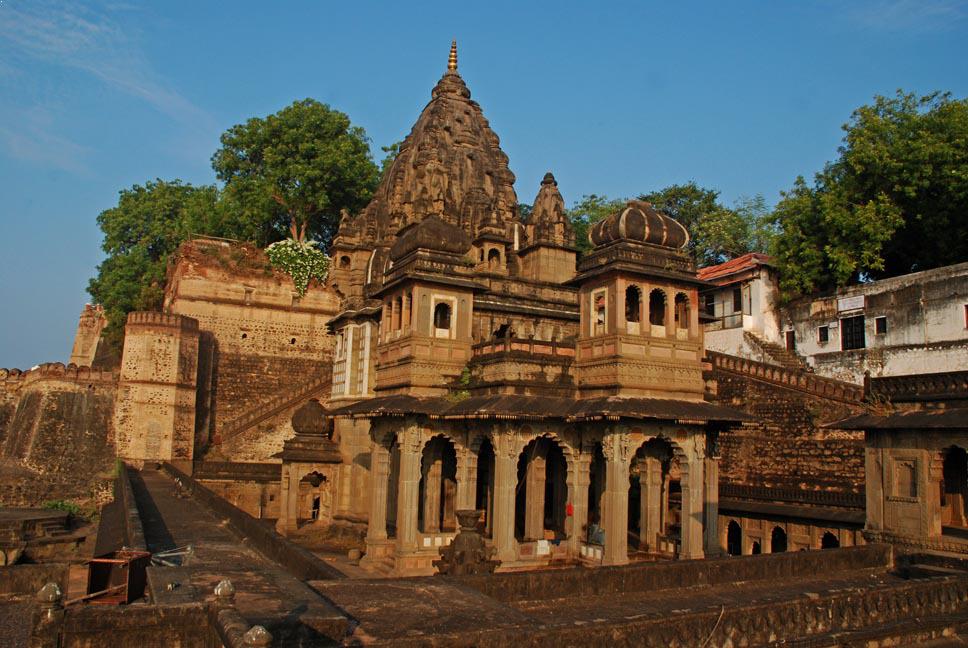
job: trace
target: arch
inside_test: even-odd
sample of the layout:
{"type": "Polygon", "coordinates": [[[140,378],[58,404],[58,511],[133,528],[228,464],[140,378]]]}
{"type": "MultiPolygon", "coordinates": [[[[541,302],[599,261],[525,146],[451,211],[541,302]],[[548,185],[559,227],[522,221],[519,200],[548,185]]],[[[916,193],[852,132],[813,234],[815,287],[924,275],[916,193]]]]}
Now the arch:
{"type": "Polygon", "coordinates": [[[351,261],[350,257],[346,255],[342,255],[339,260],[339,265],[340,269],[350,269],[351,265],[351,261]]]}
{"type": "Polygon", "coordinates": [[[757,555],[761,554],[761,546],[759,541],[753,541],[751,544],[751,555],[757,555]]]}
{"type": "Polygon", "coordinates": [[[549,536],[559,539],[565,538],[565,506],[568,499],[567,487],[568,465],[563,444],[551,435],[543,434],[527,443],[518,458],[518,477],[515,507],[515,533],[520,541],[539,540],[549,536]]]}
{"type": "Polygon", "coordinates": [[[821,542],[820,549],[840,548],[840,542],[836,535],[831,532],[825,532],[821,538],[821,542]]]}
{"type": "Polygon", "coordinates": [[[451,329],[452,311],[450,304],[445,302],[438,302],[434,308],[433,320],[435,329],[442,330],[447,330],[451,329]]]}
{"type": "Polygon", "coordinates": [[[476,510],[484,511],[483,518],[484,536],[491,537],[493,529],[492,520],[494,496],[496,455],[493,444],[489,437],[483,436],[476,445],[477,465],[476,484],[474,505],[476,510]]]}
{"type": "Polygon", "coordinates": [[[456,518],[457,461],[455,442],[447,436],[439,434],[429,439],[424,445],[421,454],[421,477],[418,486],[418,500],[421,504],[418,511],[418,527],[422,533],[435,533],[453,531],[457,529],[456,518]]]}
{"type": "Polygon", "coordinates": [[[651,325],[658,326],[664,326],[666,315],[666,292],[660,288],[655,288],[649,292],[649,321],[651,325]]]}
{"type": "Polygon", "coordinates": [[[775,526],[771,533],[770,549],[772,553],[781,553],[787,551],[787,535],[785,530],[779,526],[775,526]]]}
{"type": "Polygon", "coordinates": [[[641,318],[641,291],[639,287],[635,285],[630,285],[626,288],[625,295],[625,317],[627,322],[638,323],[641,318]]]}
{"type": "Polygon", "coordinates": [[[737,556],[742,555],[742,530],[738,522],[734,520],[730,520],[727,526],[726,551],[727,555],[737,556]]]}
{"type": "Polygon", "coordinates": [[[653,553],[659,551],[671,519],[669,504],[669,493],[672,487],[671,472],[672,464],[676,455],[676,446],[668,439],[661,437],[653,437],[642,443],[636,451],[629,464],[628,531],[633,537],[638,537],[638,550],[653,553]]]}
{"type": "Polygon", "coordinates": [[[487,258],[488,270],[499,270],[501,262],[501,256],[500,251],[496,248],[492,248],[488,251],[487,258]]]}
{"type": "Polygon", "coordinates": [[[689,329],[690,324],[691,310],[689,298],[685,293],[680,292],[675,295],[674,306],[675,306],[674,317],[675,324],[677,329],[689,329]]]}

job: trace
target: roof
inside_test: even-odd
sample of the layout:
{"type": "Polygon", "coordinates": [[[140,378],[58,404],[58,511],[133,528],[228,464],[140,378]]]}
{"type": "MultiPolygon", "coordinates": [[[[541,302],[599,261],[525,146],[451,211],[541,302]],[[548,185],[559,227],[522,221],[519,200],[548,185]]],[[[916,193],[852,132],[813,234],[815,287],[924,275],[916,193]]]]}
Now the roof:
{"type": "Polygon", "coordinates": [[[752,269],[762,265],[773,265],[772,258],[768,255],[760,253],[749,253],[720,264],[706,267],[698,269],[698,278],[705,281],[711,281],[720,279],[752,269]]]}
{"type": "Polygon", "coordinates": [[[962,429],[968,432],[968,408],[946,408],[944,409],[926,409],[891,413],[882,415],[870,413],[862,414],[826,424],[821,427],[849,430],[906,429],[927,430],[936,430],[962,429]]]}
{"type": "Polygon", "coordinates": [[[669,399],[604,397],[579,400],[555,397],[512,395],[475,396],[461,400],[455,400],[445,397],[418,397],[406,395],[394,395],[365,400],[333,411],[332,415],[364,418],[418,414],[438,419],[453,419],[476,418],[537,420],[551,418],[569,421],[636,419],[671,420],[681,423],[706,423],[711,421],[737,423],[752,420],[746,413],[710,403],[669,399]]]}

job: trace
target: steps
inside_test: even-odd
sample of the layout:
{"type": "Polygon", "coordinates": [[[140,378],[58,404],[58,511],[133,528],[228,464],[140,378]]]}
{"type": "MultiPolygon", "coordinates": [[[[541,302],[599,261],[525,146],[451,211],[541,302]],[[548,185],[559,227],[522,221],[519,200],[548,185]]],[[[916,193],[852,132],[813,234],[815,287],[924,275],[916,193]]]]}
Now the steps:
{"type": "Polygon", "coordinates": [[[295,407],[305,401],[317,396],[327,396],[331,385],[331,375],[320,375],[313,378],[294,388],[255,404],[242,414],[224,424],[221,429],[215,436],[214,443],[219,444],[238,436],[256,425],[270,419],[291,408],[295,407]]]}
{"type": "Polygon", "coordinates": [[[780,345],[763,339],[750,331],[744,331],[744,338],[751,345],[759,349],[767,356],[774,360],[777,365],[790,369],[796,369],[811,372],[813,371],[795,351],[791,351],[780,345]]]}

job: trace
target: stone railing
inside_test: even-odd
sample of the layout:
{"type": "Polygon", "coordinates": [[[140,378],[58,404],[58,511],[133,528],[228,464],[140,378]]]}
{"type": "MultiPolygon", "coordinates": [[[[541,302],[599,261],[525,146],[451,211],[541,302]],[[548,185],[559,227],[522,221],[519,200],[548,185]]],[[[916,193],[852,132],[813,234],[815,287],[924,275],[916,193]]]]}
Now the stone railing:
{"type": "Polygon", "coordinates": [[[864,396],[864,390],[861,386],[815,375],[796,369],[782,367],[707,350],[706,359],[711,363],[713,368],[745,376],[825,398],[856,404],[862,403],[864,396]]]}
{"type": "Polygon", "coordinates": [[[909,401],[962,399],[968,399],[968,370],[940,373],[883,377],[873,377],[865,376],[865,392],[868,400],[886,400],[898,402],[909,401]]]}
{"type": "Polygon", "coordinates": [[[331,389],[331,377],[328,373],[313,378],[292,389],[255,404],[242,414],[226,422],[214,436],[213,442],[218,444],[237,436],[261,422],[268,420],[290,408],[294,407],[314,396],[321,395],[328,395],[331,389]]]}
{"type": "Polygon", "coordinates": [[[719,483],[719,498],[728,498],[763,501],[786,502],[799,504],[860,509],[865,507],[865,494],[829,491],[775,488],[726,483],[719,483]]]}
{"type": "Polygon", "coordinates": [[[548,341],[511,337],[493,338],[474,345],[472,351],[474,357],[502,353],[523,353],[541,356],[552,356],[566,358],[575,358],[575,346],[556,341],[548,341]]]}
{"type": "Polygon", "coordinates": [[[116,371],[93,369],[87,366],[66,365],[59,363],[45,363],[27,371],[22,371],[18,369],[0,369],[0,387],[8,391],[15,391],[23,387],[42,381],[62,381],[73,382],[90,386],[97,385],[115,385],[120,377],[116,371]]]}

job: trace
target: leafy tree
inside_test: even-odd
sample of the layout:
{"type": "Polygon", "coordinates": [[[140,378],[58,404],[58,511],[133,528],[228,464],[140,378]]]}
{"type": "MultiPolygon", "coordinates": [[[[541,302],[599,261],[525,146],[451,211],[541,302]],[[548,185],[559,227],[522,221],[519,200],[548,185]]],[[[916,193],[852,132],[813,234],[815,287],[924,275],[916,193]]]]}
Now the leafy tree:
{"type": "Polygon", "coordinates": [[[403,141],[398,141],[386,146],[382,146],[381,151],[385,154],[380,166],[379,176],[381,180],[386,174],[399,153],[400,147],[403,141]]]}
{"type": "Polygon", "coordinates": [[[106,340],[119,349],[127,314],[135,310],[158,310],[162,305],[167,261],[170,254],[193,233],[220,234],[222,225],[216,208],[217,192],[214,186],[194,186],[176,181],[159,180],[121,190],[118,205],[104,211],[96,218],[104,234],[102,248],[107,256],[98,267],[97,276],[89,281],[88,291],[96,301],[104,306],[109,323],[105,332],[106,340]]]}
{"type": "Polygon", "coordinates": [[[691,181],[685,184],[675,184],[660,190],[640,195],[639,199],[652,203],[654,207],[675,219],[691,232],[702,218],[723,208],[718,202],[719,192],[701,187],[691,181]]]}
{"type": "Polygon", "coordinates": [[[592,245],[588,239],[588,231],[591,225],[622,209],[627,201],[623,199],[610,199],[604,195],[591,194],[583,196],[581,200],[577,201],[567,213],[575,232],[577,247],[581,253],[591,249],[592,245]]]}
{"type": "Polygon", "coordinates": [[[296,240],[314,239],[327,246],[337,229],[341,209],[357,211],[367,203],[378,181],[379,171],[371,158],[366,134],[363,128],[352,126],[348,116],[312,99],[303,99],[266,118],[253,118],[226,131],[221,138],[222,147],[213,155],[212,164],[218,178],[224,183],[224,198],[235,219],[236,237],[255,241],[263,246],[289,235],[296,240]]]}
{"type": "Polygon", "coordinates": [[[518,203],[518,211],[520,219],[524,222],[527,223],[530,219],[533,209],[533,205],[525,203],[518,203]]]}
{"type": "Polygon", "coordinates": [[[710,211],[700,215],[691,229],[690,249],[700,266],[713,265],[752,252],[767,252],[775,235],[775,226],[772,221],[772,214],[761,194],[753,197],[740,197],[731,209],[718,204],[710,211]]]}
{"type": "Polygon", "coordinates": [[[874,104],[858,108],[843,127],[845,135],[837,158],[816,175],[812,188],[800,177],[777,206],[775,224],[781,230],[775,248],[785,298],[840,286],[861,280],[891,276],[964,261],[968,256],[968,128],[968,101],[937,93],[921,97],[900,91],[893,97],[875,97],[874,104]]]}

